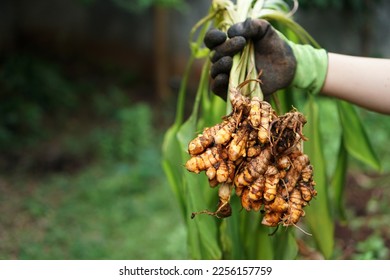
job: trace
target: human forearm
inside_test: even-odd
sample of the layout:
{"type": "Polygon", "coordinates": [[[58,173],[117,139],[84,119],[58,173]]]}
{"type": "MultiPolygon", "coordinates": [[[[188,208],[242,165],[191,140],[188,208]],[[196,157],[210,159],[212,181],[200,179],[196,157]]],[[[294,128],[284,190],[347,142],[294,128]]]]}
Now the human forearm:
{"type": "Polygon", "coordinates": [[[369,58],[343,55],[331,53],[328,53],[328,68],[326,78],[321,92],[325,95],[345,100],[367,109],[386,114],[390,114],[390,60],[386,59],[369,58]]]}

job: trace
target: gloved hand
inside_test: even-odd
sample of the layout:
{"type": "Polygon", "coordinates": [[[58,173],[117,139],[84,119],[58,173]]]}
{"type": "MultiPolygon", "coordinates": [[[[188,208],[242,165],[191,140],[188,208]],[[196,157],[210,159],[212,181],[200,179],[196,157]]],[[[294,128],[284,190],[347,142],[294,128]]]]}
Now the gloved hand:
{"type": "Polygon", "coordinates": [[[242,50],[248,40],[253,40],[255,51],[255,61],[257,70],[263,72],[260,78],[262,82],[261,88],[265,96],[269,95],[280,89],[284,88],[290,85],[306,90],[310,93],[316,94],[320,91],[325,80],[328,60],[326,51],[322,49],[316,49],[309,45],[303,45],[295,44],[287,39],[273,28],[267,21],[259,19],[247,19],[246,21],[235,24],[229,28],[227,33],[229,40],[224,32],[214,29],[210,30],[206,35],[204,40],[206,47],[216,51],[211,59],[213,63],[210,74],[213,79],[212,86],[212,91],[221,97],[226,98],[229,81],[229,75],[232,64],[232,56],[242,50]]]}

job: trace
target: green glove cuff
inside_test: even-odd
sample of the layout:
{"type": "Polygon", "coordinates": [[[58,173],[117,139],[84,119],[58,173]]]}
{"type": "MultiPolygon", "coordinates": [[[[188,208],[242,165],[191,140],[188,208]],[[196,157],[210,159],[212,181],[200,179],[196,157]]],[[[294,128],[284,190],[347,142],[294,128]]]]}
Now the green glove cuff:
{"type": "Polygon", "coordinates": [[[289,40],[288,43],[292,49],[297,62],[297,65],[295,75],[291,85],[300,89],[308,90],[308,93],[316,95],[320,92],[324,84],[327,72],[328,64],[328,56],[326,50],[322,49],[317,49],[309,45],[302,45],[293,43],[289,40]]]}

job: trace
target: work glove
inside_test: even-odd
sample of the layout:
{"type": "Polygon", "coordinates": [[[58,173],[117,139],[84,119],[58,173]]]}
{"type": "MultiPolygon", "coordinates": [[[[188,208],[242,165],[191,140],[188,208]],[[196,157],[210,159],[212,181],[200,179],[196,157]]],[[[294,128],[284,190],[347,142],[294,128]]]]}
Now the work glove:
{"type": "Polygon", "coordinates": [[[322,49],[316,49],[309,45],[304,45],[296,44],[288,40],[271,26],[269,22],[259,19],[246,19],[248,20],[233,25],[228,29],[227,34],[217,29],[212,29],[206,33],[204,43],[211,50],[215,50],[211,60],[212,64],[210,74],[212,81],[211,89],[216,94],[226,99],[229,82],[229,75],[232,65],[232,57],[243,49],[249,40],[253,41],[255,52],[255,62],[257,70],[262,73],[260,78],[262,82],[261,86],[263,93],[266,97],[278,90],[286,87],[290,85],[307,91],[312,94],[317,94],[321,89],[325,80],[326,76],[328,60],[326,51],[322,49]]]}

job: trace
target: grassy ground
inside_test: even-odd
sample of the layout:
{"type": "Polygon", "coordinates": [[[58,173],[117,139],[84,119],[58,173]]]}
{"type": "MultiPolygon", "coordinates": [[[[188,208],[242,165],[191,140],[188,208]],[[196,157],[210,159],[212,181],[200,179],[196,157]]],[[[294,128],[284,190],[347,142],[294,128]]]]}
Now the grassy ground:
{"type": "Polygon", "coordinates": [[[84,168],[74,174],[54,174],[37,178],[10,176],[1,179],[0,224],[0,259],[173,259],[185,257],[185,230],[181,222],[181,218],[176,211],[176,203],[171,197],[170,191],[163,179],[162,172],[156,161],[145,163],[149,168],[141,168],[130,163],[113,163],[97,164],[84,168]]]}
{"type": "MultiPolygon", "coordinates": [[[[0,259],[180,259],[186,257],[185,238],[185,230],[175,201],[171,194],[160,165],[160,154],[161,138],[157,135],[153,140],[153,145],[136,143],[134,148],[127,150],[126,142],[121,141],[122,125],[118,125],[118,132],[110,126],[110,130],[94,129],[87,138],[99,136],[98,157],[71,168],[65,166],[74,166],[68,155],[59,158],[54,166],[55,170],[43,169],[34,170],[35,164],[29,164],[29,169],[16,169],[0,175],[0,259]],[[111,137],[103,138],[104,130],[111,137]],[[71,163],[60,163],[67,160],[71,163]]],[[[92,142],[79,136],[80,142],[92,142]]],[[[144,139],[149,136],[145,133],[140,136],[144,139]]],[[[63,142],[70,140],[64,137],[63,142]]],[[[130,142],[133,137],[127,137],[130,142]]]]}

